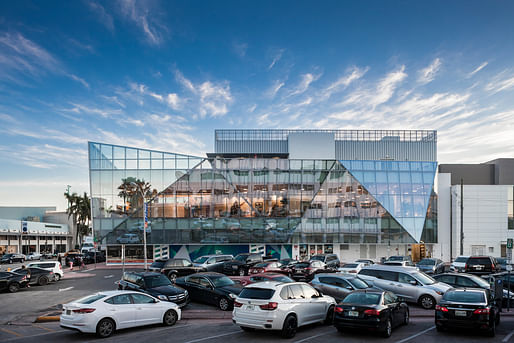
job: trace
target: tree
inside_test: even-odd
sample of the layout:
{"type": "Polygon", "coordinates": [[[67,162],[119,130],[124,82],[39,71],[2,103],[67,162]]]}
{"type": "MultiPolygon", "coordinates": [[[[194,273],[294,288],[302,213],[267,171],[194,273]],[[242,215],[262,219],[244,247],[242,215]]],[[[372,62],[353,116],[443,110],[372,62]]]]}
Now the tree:
{"type": "Polygon", "coordinates": [[[65,197],[68,201],[69,206],[66,212],[68,213],[68,218],[73,217],[73,220],[77,227],[76,240],[77,243],[80,244],[82,240],[83,236],[91,234],[91,229],[89,225],[91,221],[91,204],[90,199],[86,192],[84,192],[83,196],[80,196],[75,193],[71,194],[67,193],[63,193],[65,197]]]}
{"type": "Polygon", "coordinates": [[[137,179],[133,177],[129,177],[122,180],[122,184],[117,188],[121,191],[118,194],[119,197],[123,198],[124,204],[123,212],[127,213],[126,203],[128,202],[130,209],[133,209],[133,211],[137,211],[138,208],[142,210],[144,200],[147,202],[155,197],[158,193],[156,189],[152,189],[152,187],[150,183],[143,180],[137,179]]]}

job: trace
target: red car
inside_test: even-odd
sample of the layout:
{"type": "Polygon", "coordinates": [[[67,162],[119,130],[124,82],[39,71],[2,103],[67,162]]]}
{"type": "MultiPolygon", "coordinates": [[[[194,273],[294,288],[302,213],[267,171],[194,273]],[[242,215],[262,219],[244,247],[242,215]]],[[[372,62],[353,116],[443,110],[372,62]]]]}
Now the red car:
{"type": "Polygon", "coordinates": [[[232,276],[230,277],[233,281],[238,282],[242,285],[245,286],[253,283],[265,281],[291,282],[295,281],[290,278],[282,274],[278,273],[260,273],[256,274],[252,274],[247,276],[232,276]]]}
{"type": "Polygon", "coordinates": [[[265,262],[259,263],[250,268],[248,273],[249,275],[268,272],[286,274],[288,272],[281,268],[281,263],[277,261],[273,261],[271,262],[265,262]]]}

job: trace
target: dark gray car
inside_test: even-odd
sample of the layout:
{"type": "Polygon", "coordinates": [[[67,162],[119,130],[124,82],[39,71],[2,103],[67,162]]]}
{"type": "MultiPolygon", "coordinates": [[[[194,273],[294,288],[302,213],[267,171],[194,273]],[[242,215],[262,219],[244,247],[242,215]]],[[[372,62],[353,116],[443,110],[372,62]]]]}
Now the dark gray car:
{"type": "Polygon", "coordinates": [[[193,264],[198,267],[201,267],[210,272],[217,272],[222,273],[223,271],[224,263],[233,259],[233,255],[206,255],[196,258],[193,262],[193,264]]]}
{"type": "Polygon", "coordinates": [[[324,273],[320,274],[316,274],[310,284],[319,291],[334,298],[338,302],[345,298],[350,292],[360,289],[371,289],[370,285],[358,277],[351,275],[339,273],[324,273]]]}
{"type": "Polygon", "coordinates": [[[433,258],[424,258],[417,263],[416,266],[419,270],[427,274],[436,274],[443,273],[445,270],[445,266],[443,261],[439,259],[433,258]]]}

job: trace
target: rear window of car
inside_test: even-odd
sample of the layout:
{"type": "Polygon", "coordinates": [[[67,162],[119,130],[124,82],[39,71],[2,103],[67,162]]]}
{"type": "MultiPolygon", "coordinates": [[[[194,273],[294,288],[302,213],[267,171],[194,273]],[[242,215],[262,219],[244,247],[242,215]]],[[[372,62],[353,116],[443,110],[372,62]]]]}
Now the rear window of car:
{"type": "Polygon", "coordinates": [[[467,262],[468,265],[484,265],[491,264],[491,260],[488,258],[469,258],[467,262]]]}
{"type": "Polygon", "coordinates": [[[90,304],[96,301],[106,297],[106,295],[102,294],[96,294],[94,295],[85,297],[75,301],[76,303],[85,304],[90,304]]]}
{"type": "Polygon", "coordinates": [[[358,264],[345,264],[344,263],[343,268],[354,268],[358,267],[358,264]]]}
{"type": "Polygon", "coordinates": [[[381,298],[381,294],[375,293],[364,293],[359,292],[355,293],[351,293],[344,298],[343,303],[348,303],[366,305],[373,305],[378,304],[381,298]]]}
{"type": "Polygon", "coordinates": [[[152,269],[153,268],[162,268],[164,265],[166,261],[156,261],[151,264],[152,269]]]}
{"type": "Polygon", "coordinates": [[[276,291],[271,289],[251,288],[244,288],[239,295],[240,298],[251,299],[261,299],[265,300],[267,299],[271,299],[271,298],[275,292],[276,291]]]}
{"type": "Polygon", "coordinates": [[[485,297],[483,292],[460,291],[449,291],[444,294],[443,299],[443,300],[448,301],[454,302],[471,303],[481,303],[485,302],[485,297]]]}
{"type": "Polygon", "coordinates": [[[467,261],[468,259],[468,257],[459,257],[453,262],[457,262],[462,263],[467,261]]]}

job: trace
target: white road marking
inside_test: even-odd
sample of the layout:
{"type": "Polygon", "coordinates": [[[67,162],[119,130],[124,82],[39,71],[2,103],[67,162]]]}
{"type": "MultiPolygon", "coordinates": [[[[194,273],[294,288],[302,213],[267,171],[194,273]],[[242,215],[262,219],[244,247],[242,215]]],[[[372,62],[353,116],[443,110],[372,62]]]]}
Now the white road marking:
{"type": "Polygon", "coordinates": [[[72,285],[71,287],[63,288],[64,289],[59,289],[60,293],[62,291],[66,291],[70,290],[74,288],[72,285]]]}
{"type": "Polygon", "coordinates": [[[28,338],[30,338],[42,336],[54,334],[66,332],[71,332],[68,330],[58,330],[60,331],[48,332],[42,333],[33,335],[20,337],[16,338],[13,338],[5,340],[5,342],[9,342],[21,340],[25,340],[28,338]]]}
{"type": "Polygon", "coordinates": [[[193,340],[185,342],[183,343],[192,343],[199,342],[215,338],[226,336],[238,333],[241,333],[241,331],[237,330],[239,331],[236,331],[228,333],[218,335],[206,337],[193,340]]]}
{"type": "Polygon", "coordinates": [[[502,341],[504,343],[508,342],[514,334],[514,330],[510,332],[502,341]]]}
{"type": "Polygon", "coordinates": [[[435,326],[433,326],[420,332],[414,335],[408,337],[396,342],[397,343],[401,343],[406,342],[412,339],[424,334],[425,333],[434,329],[435,329],[435,326]]]}
{"type": "Polygon", "coordinates": [[[115,276],[112,274],[111,275],[107,275],[103,277],[106,279],[108,278],[112,278],[115,276]]]}
{"type": "Polygon", "coordinates": [[[332,333],[334,332],[332,331],[328,331],[330,332],[327,332],[320,334],[312,336],[296,341],[292,342],[295,343],[299,343],[322,336],[332,333]]]}

